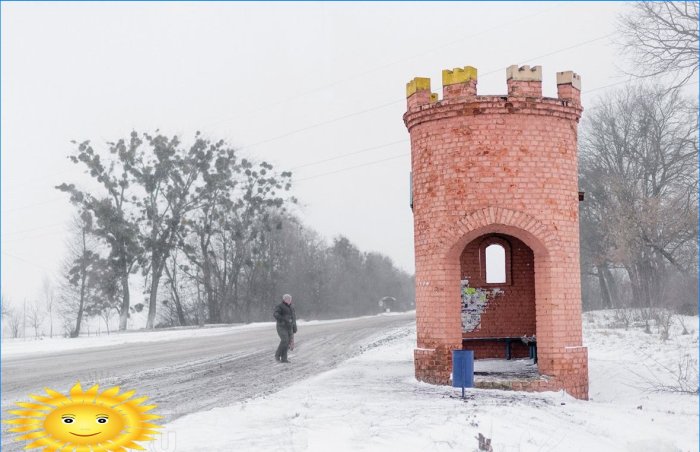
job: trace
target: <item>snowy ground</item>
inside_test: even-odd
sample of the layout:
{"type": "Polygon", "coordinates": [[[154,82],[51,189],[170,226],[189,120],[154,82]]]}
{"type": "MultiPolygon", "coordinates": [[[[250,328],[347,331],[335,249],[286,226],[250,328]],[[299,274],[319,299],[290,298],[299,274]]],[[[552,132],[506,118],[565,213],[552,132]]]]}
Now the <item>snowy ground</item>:
{"type": "MultiPolygon", "coordinates": [[[[301,382],[344,363],[349,358],[362,354],[365,350],[378,346],[395,337],[384,335],[389,331],[415,324],[415,314],[410,312],[330,321],[300,323],[294,365],[277,367],[273,355],[279,341],[274,326],[218,328],[225,333],[197,338],[195,331],[164,332],[165,340],[132,341],[139,338],[150,339],[149,333],[125,333],[132,342],[116,345],[84,348],[77,350],[58,350],[61,341],[53,341],[53,352],[16,354],[2,359],[2,418],[6,419],[15,402],[27,402],[30,394],[37,394],[46,386],[64,393],[79,380],[85,388],[98,383],[102,389],[113,386],[137,391],[138,396],[146,396],[155,404],[164,424],[186,415],[218,407],[224,407],[275,392],[294,383],[301,382]]],[[[21,450],[24,445],[12,439],[18,435],[8,434],[5,425],[0,450],[9,452],[21,450]]],[[[160,337],[163,332],[152,332],[151,336],[160,337]]]]}
{"type": "Polygon", "coordinates": [[[698,399],[695,395],[651,392],[654,386],[676,384],[677,364],[689,360],[693,382],[697,387],[698,318],[685,318],[690,334],[682,335],[676,323],[668,341],[662,342],[657,333],[647,334],[635,327],[628,330],[608,328],[612,313],[586,314],[584,321],[585,344],[589,347],[590,401],[575,400],[562,393],[528,393],[469,389],[466,400],[461,400],[459,389],[418,383],[413,376],[412,352],[416,341],[413,329],[387,332],[387,341],[374,341],[379,345],[331,370],[270,395],[182,417],[166,425],[162,441],[150,445],[150,450],[205,451],[407,451],[478,450],[477,434],[491,438],[494,451],[597,451],[664,452],[698,450],[698,399]]]}

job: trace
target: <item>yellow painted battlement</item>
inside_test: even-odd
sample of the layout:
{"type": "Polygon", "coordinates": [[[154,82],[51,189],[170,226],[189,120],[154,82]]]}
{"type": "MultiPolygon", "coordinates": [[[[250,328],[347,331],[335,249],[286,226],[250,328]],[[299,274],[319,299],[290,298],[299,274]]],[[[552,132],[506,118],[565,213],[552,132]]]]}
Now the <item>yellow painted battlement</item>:
{"type": "Polygon", "coordinates": [[[471,66],[466,66],[462,68],[455,68],[451,70],[446,69],[442,71],[442,82],[443,86],[446,86],[455,84],[464,83],[472,80],[477,81],[477,69],[471,66]]]}
{"type": "Polygon", "coordinates": [[[416,77],[406,84],[406,96],[407,98],[414,94],[418,91],[422,91],[425,90],[430,91],[430,84],[431,82],[429,78],[421,77],[416,77]]]}

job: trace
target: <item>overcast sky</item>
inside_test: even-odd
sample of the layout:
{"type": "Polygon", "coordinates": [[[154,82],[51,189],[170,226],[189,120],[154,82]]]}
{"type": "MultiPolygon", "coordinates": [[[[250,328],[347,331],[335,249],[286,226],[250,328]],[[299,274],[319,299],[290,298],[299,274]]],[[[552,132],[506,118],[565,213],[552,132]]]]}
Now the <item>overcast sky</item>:
{"type": "Polygon", "coordinates": [[[478,94],[506,94],[505,68],[512,64],[543,65],[543,94],[556,97],[555,72],[571,69],[582,76],[584,108],[594,104],[597,97],[626,80],[614,43],[615,20],[626,5],[608,2],[533,3],[396,3],[172,3],[164,2],[82,3],[2,3],[2,292],[16,302],[39,295],[43,276],[59,279],[67,228],[73,211],[65,195],[52,188],[59,183],[86,181],[80,170],[65,158],[75,149],[70,140],[90,139],[96,146],[126,136],[131,131],[154,131],[191,137],[198,130],[213,139],[223,138],[252,158],[270,161],[280,170],[294,170],[294,194],[302,203],[299,212],[305,223],[329,240],[342,233],[365,251],[377,251],[389,255],[400,268],[414,272],[413,221],[409,203],[410,146],[403,120],[406,82],[416,76],[431,76],[433,91],[441,93],[441,69],[470,65],[479,69],[478,94]]]}

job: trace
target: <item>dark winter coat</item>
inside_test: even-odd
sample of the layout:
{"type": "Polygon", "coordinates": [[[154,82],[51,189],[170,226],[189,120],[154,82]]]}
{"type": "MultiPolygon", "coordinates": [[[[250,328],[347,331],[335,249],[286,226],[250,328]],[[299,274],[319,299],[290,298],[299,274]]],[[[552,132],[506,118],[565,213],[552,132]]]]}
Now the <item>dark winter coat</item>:
{"type": "Polygon", "coordinates": [[[295,312],[293,307],[284,302],[280,302],[275,308],[273,315],[277,322],[277,328],[287,329],[291,329],[293,334],[297,332],[297,328],[295,312]]]}

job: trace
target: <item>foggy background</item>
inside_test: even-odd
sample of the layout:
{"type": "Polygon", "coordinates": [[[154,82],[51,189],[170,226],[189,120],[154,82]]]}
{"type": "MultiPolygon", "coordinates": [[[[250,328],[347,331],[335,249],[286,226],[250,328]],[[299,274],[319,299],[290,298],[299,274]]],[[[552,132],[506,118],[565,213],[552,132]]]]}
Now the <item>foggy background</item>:
{"type": "Polygon", "coordinates": [[[408,206],[410,162],[408,136],[401,118],[405,108],[405,83],[416,76],[431,76],[433,90],[440,92],[442,69],[471,65],[479,69],[479,94],[506,93],[505,67],[512,64],[543,65],[543,95],[556,96],[555,71],[574,70],[582,75],[584,108],[609,85],[627,78],[618,68],[610,35],[622,4],[610,3],[279,4],[215,3],[206,4],[96,3],[57,4],[9,3],[2,6],[2,293],[16,301],[37,296],[43,276],[56,277],[65,248],[66,229],[73,211],[65,195],[52,188],[62,182],[88,183],[80,168],[68,162],[67,155],[76,149],[70,142],[89,139],[96,147],[136,131],[155,131],[188,139],[198,130],[211,139],[223,139],[249,157],[269,161],[279,170],[293,170],[293,193],[300,201],[299,214],[305,223],[328,239],[343,233],[362,250],[386,253],[400,268],[413,273],[412,215],[408,206]]]}

